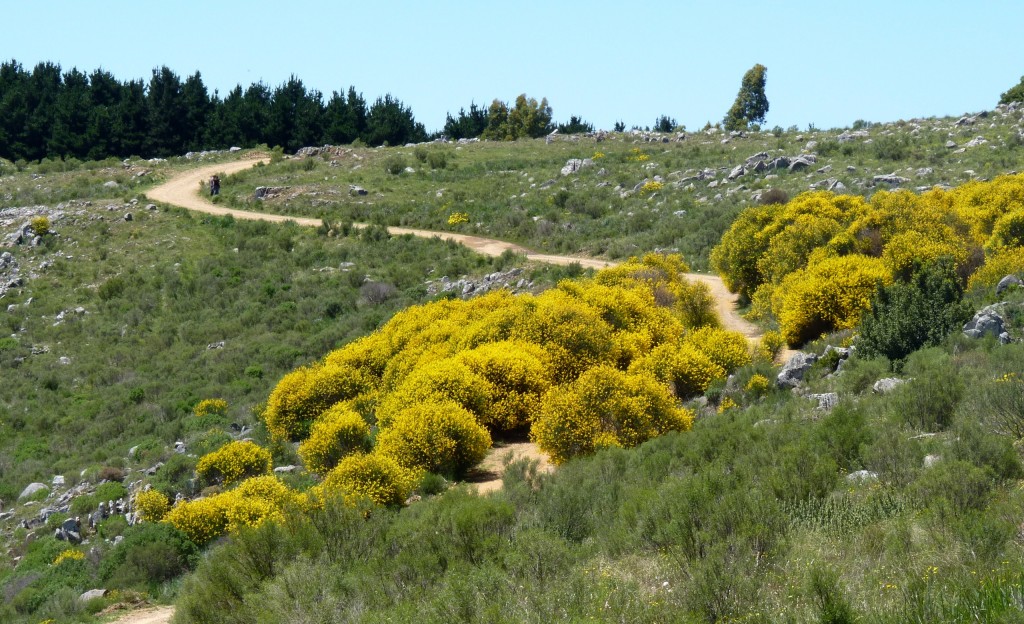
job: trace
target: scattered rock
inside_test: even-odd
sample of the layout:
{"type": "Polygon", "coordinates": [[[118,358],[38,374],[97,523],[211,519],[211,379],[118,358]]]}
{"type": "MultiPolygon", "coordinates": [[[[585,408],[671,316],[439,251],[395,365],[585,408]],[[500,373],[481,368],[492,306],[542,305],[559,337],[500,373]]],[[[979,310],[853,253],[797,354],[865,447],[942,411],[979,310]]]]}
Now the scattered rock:
{"type": "Polygon", "coordinates": [[[49,490],[48,486],[42,483],[35,482],[28,485],[24,489],[19,496],[19,500],[30,497],[42,490],[49,490]]]}
{"type": "Polygon", "coordinates": [[[594,165],[594,160],[587,158],[589,159],[572,159],[568,160],[561,170],[561,175],[566,176],[577,172],[586,167],[594,165]]]}
{"type": "Polygon", "coordinates": [[[1001,294],[1006,290],[1014,286],[1019,287],[1024,286],[1024,282],[1020,278],[1015,275],[1007,275],[1000,280],[996,287],[995,291],[997,295],[1001,294]]]}
{"type": "Polygon", "coordinates": [[[849,473],[845,478],[848,483],[860,483],[878,480],[878,475],[874,472],[866,470],[860,470],[849,473]]]}
{"type": "Polygon", "coordinates": [[[900,385],[906,383],[906,380],[898,378],[883,378],[876,381],[872,388],[874,393],[881,394],[887,394],[900,385]]]}
{"type": "Polygon", "coordinates": [[[996,311],[996,306],[987,306],[975,314],[971,321],[963,326],[963,332],[965,336],[977,339],[990,335],[999,338],[1002,343],[1002,336],[1005,332],[1004,318],[996,311]]]}
{"type": "Polygon", "coordinates": [[[941,456],[933,454],[929,454],[924,457],[923,463],[923,467],[926,469],[933,467],[941,461],[941,456]]]}
{"type": "Polygon", "coordinates": [[[738,165],[731,170],[727,177],[728,180],[733,180],[744,175],[745,173],[745,169],[743,165],[738,165]]]}
{"type": "Polygon", "coordinates": [[[807,395],[807,398],[818,401],[817,409],[825,411],[830,411],[839,403],[839,397],[837,393],[825,393],[821,394],[811,394],[807,395]]]}
{"type": "Polygon", "coordinates": [[[52,483],[53,487],[63,487],[65,484],[65,477],[62,475],[55,475],[52,479],[52,483]]]}
{"type": "Polygon", "coordinates": [[[877,175],[873,177],[873,183],[885,183],[893,185],[897,185],[904,184],[910,181],[909,178],[902,177],[895,174],[896,173],[877,175]]]}
{"type": "Polygon", "coordinates": [[[102,598],[106,595],[107,591],[106,589],[93,589],[82,593],[79,597],[79,602],[87,602],[94,599],[98,598],[102,598]]]}
{"type": "Polygon", "coordinates": [[[217,342],[208,344],[207,347],[208,350],[212,350],[223,349],[226,345],[226,341],[221,340],[217,342]]]}
{"type": "Polygon", "coordinates": [[[782,387],[794,388],[799,385],[802,381],[805,374],[813,365],[819,359],[817,355],[804,352],[797,352],[783,367],[777,377],[777,386],[782,387]]]}
{"type": "MultiPolygon", "coordinates": [[[[256,200],[266,200],[277,196],[288,190],[288,187],[272,187],[261,186],[256,187],[254,195],[256,200]]],[[[354,187],[350,185],[350,193],[353,188],[357,189],[361,187],[354,187]]],[[[363,191],[360,195],[365,195],[366,191],[363,191]]]]}
{"type": "Polygon", "coordinates": [[[285,466],[279,466],[274,468],[273,472],[277,474],[286,474],[291,473],[299,469],[294,465],[287,465],[285,466]]]}

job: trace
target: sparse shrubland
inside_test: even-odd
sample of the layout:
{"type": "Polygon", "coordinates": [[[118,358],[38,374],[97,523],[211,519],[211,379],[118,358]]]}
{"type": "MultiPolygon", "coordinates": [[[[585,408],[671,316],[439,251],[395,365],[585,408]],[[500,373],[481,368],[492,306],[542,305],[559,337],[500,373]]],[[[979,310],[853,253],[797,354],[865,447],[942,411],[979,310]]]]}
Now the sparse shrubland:
{"type": "MultiPolygon", "coordinates": [[[[358,146],[302,161],[284,158],[226,180],[224,204],[325,218],[319,231],[136,209],[131,223],[98,210],[54,217],[38,247],[16,249],[20,261],[53,263],[22,290],[10,291],[9,338],[0,339],[0,367],[15,372],[0,398],[0,499],[13,500],[24,483],[60,474],[149,482],[151,489],[132,493],[143,522],[130,528],[122,515],[101,520],[87,550],[52,538],[64,512],[29,532],[0,522],[21,561],[0,565],[3,621],[93,621],[93,613],[130,592],[177,601],[180,621],[760,621],[1012,621],[1019,616],[1022,422],[1021,344],[950,337],[969,310],[993,302],[993,287],[1005,274],[1023,271],[1019,209],[1024,183],[1014,175],[916,195],[851,178],[928,166],[936,173],[914,173],[924,184],[954,180],[951,169],[989,178],[1019,166],[1019,150],[1004,149],[1002,111],[989,123],[955,131],[983,135],[995,146],[951,155],[943,119],[857,127],[869,133],[850,142],[832,131],[757,133],[729,138],[695,133],[674,144],[621,135],[574,139],[366,150],[358,146]],[[501,236],[538,249],[624,258],[655,248],[681,251],[701,269],[725,230],[712,261],[772,331],[757,346],[717,327],[708,291],[678,277],[685,264],[658,253],[527,296],[496,292],[464,300],[428,295],[425,280],[498,270],[522,260],[512,254],[489,262],[453,245],[388,236],[382,225],[414,225],[501,236]],[[810,138],[855,195],[802,193],[815,174],[788,171],[724,181],[740,147],[796,155],[810,138]],[[464,478],[493,442],[529,433],[560,466],[550,475],[523,461],[506,469],[502,491],[481,497],[449,482],[464,478]],[[840,402],[829,412],[771,383],[783,338],[820,353],[826,344],[858,347],[837,375],[835,350],[807,374],[805,394],[839,392],[840,402]],[[255,184],[291,186],[289,199],[250,200],[255,184]],[[78,603],[78,593],[96,585],[119,589],[99,602],[78,603]],[[676,182],[703,169],[716,170],[720,198],[701,180],[676,182]],[[566,159],[593,157],[595,166],[558,178],[566,159]],[[882,395],[870,388],[895,370],[907,382],[882,395]],[[72,296],[88,313],[54,325],[72,296]],[[305,471],[265,474],[282,464],[302,464],[305,471]],[[343,191],[349,183],[370,188],[369,197],[343,191]],[[199,498],[170,506],[177,493],[199,498]],[[352,220],[376,224],[359,232],[352,220]],[[188,452],[169,450],[181,438],[188,452]]],[[[112,177],[128,197],[148,182],[120,165],[49,161],[18,166],[0,206],[102,197],[112,177]]],[[[71,515],[91,513],[102,500],[129,494],[114,481],[75,501],[71,515]]],[[[999,296],[1014,339],[1024,321],[1019,289],[999,296]]],[[[541,283],[581,273],[578,267],[528,273],[541,283]]]]}

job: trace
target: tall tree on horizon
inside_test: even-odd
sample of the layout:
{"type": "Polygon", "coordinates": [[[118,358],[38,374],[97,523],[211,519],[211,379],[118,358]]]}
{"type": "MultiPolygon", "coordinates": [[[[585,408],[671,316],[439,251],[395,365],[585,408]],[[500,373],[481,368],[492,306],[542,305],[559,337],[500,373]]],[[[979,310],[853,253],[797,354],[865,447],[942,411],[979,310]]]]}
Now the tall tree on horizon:
{"type": "Polygon", "coordinates": [[[757,64],[744,74],[739,92],[735,101],[725,116],[724,123],[725,129],[731,131],[747,129],[753,123],[763,123],[769,108],[769,103],[765,93],[767,67],[757,64]]]}

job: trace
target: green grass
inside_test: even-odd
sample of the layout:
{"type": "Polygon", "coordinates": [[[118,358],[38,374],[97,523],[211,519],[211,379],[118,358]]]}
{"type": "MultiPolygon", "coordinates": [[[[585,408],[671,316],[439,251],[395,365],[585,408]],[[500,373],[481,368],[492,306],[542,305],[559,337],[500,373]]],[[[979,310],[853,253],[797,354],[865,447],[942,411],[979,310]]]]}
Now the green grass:
{"type": "MultiPolygon", "coordinates": [[[[842,376],[813,375],[812,392],[840,391],[845,400],[830,416],[815,411],[811,402],[774,389],[761,398],[723,385],[710,398],[731,397],[740,407],[699,421],[692,432],[657,439],[634,451],[612,450],[568,463],[552,476],[536,476],[524,465],[509,471],[503,492],[482,499],[456,489],[396,512],[332,507],[281,527],[270,525],[213,547],[193,577],[168,582],[180,569],[148,564],[185,550],[175,534],[149,535],[111,518],[92,542],[100,556],[63,570],[49,565],[66,545],[6,523],[3,540],[22,561],[0,563],[3,621],[92,621],[94,605],[77,605],[77,594],[109,578],[159,598],[179,597],[184,621],[536,621],[954,622],[1022,620],[1022,554],[1016,529],[1024,507],[1016,430],[1020,401],[997,380],[1024,367],[1022,347],[955,339],[909,358],[904,373],[925,380],[880,398],[869,391],[874,380],[891,374],[885,360],[852,360],[842,376]],[[878,482],[848,483],[843,475],[861,468],[879,473],[878,482]],[[121,533],[145,555],[136,557],[106,541],[121,533]],[[935,468],[923,469],[926,454],[943,457],[935,468]]],[[[19,262],[39,274],[5,297],[0,352],[0,499],[11,502],[25,484],[58,474],[97,481],[103,467],[133,470],[166,461],[152,485],[168,493],[187,489],[196,458],[170,452],[179,438],[197,456],[225,442],[230,423],[254,425],[256,438],[266,438],[253,413],[284,373],[376,328],[400,308],[430,300],[424,282],[445,275],[484,274],[521,261],[513,256],[487,260],[455,245],[345,228],[352,221],[458,231],[512,240],[541,251],[621,258],[658,249],[680,251],[695,268],[706,269],[709,250],[756,192],[776,188],[792,196],[831,176],[855,193],[872,194],[871,175],[896,172],[916,186],[958,183],[1020,169],[1024,155],[1011,118],[994,113],[970,126],[953,128],[952,118],[869,126],[869,137],[839,144],[836,131],[753,133],[742,139],[696,133],[679,143],[641,142],[631,135],[613,135],[599,143],[589,139],[349,150],[333,158],[281,159],[225,179],[220,202],[234,207],[324,218],[341,233],[196,216],[173,209],[145,210],[144,189],[196,164],[188,161],[1,164],[0,207],[67,204],[41,247],[12,249],[19,262]],[[715,168],[718,181],[754,152],[794,156],[813,139],[825,174],[781,172],[775,179],[749,175],[720,188],[675,188],[673,172],[715,168]],[[228,416],[196,419],[190,410],[201,398],[226,398],[228,416]],[[391,298],[372,304],[359,290],[366,278],[390,286],[391,298]],[[656,195],[618,193],[658,174],[667,182],[656,195]],[[558,172],[567,159],[592,157],[600,151],[595,166],[563,178],[558,172]],[[980,134],[990,142],[958,154],[944,146],[951,134],[959,145],[980,134]],[[255,186],[291,187],[276,200],[252,200],[255,186]],[[452,212],[468,213],[469,223],[448,226],[452,212]],[[348,194],[352,184],[368,189],[366,197],[348,194]]],[[[532,268],[532,278],[547,284],[574,271],[532,268]]],[[[737,373],[740,389],[754,372],[772,374],[763,364],[737,373]]],[[[292,448],[275,444],[278,461],[295,461],[292,448]]],[[[80,501],[74,513],[92,509],[99,495],[80,501]]]]}

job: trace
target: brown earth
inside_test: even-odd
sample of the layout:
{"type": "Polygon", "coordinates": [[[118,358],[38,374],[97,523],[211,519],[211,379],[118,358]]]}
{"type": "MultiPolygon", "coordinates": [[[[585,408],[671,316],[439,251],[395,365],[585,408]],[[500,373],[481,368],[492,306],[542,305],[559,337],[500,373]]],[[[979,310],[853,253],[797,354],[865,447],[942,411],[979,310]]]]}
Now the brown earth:
{"type": "Polygon", "coordinates": [[[110,624],[169,624],[174,615],[175,610],[173,606],[163,606],[143,609],[126,614],[117,619],[110,622],[110,624]]]}

